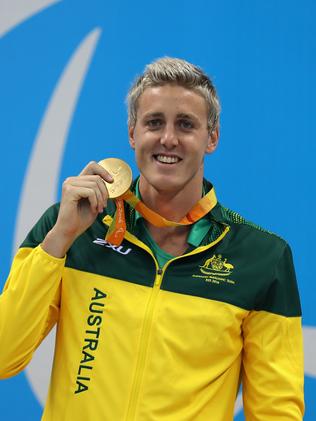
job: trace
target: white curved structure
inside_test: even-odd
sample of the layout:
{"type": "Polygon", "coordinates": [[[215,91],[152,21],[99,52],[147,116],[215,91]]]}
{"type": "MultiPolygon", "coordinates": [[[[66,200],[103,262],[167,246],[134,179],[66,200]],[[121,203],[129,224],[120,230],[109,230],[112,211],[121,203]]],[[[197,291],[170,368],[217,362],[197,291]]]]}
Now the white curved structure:
{"type": "Polygon", "coordinates": [[[309,327],[305,326],[303,329],[304,335],[304,345],[305,367],[305,374],[309,376],[314,377],[316,378],[316,328],[314,327],[309,327]]]}
{"type": "Polygon", "coordinates": [[[0,37],[4,35],[15,27],[35,14],[39,13],[46,8],[56,3],[58,3],[62,0],[0,0],[0,37]]]}

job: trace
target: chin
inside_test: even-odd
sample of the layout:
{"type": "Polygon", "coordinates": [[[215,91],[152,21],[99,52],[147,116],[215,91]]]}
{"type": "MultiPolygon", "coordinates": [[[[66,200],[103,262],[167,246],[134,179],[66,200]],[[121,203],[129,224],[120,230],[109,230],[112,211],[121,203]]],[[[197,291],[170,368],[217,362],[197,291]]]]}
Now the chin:
{"type": "Polygon", "coordinates": [[[147,183],[152,186],[155,190],[162,193],[163,192],[167,193],[176,192],[180,190],[184,187],[186,183],[182,179],[178,179],[173,177],[164,176],[160,176],[158,177],[151,177],[147,178],[147,183]]]}

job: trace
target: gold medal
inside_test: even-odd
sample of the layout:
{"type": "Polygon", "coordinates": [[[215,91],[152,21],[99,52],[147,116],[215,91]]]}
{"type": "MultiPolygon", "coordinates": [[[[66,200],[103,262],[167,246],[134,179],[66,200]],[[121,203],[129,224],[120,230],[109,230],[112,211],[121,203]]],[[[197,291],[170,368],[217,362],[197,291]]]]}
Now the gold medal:
{"type": "Polygon", "coordinates": [[[116,158],[108,158],[100,161],[99,164],[110,173],[114,180],[112,183],[105,182],[109,194],[109,198],[113,199],[117,198],[121,196],[128,191],[132,183],[132,173],[131,169],[127,163],[120,159],[116,158]]]}

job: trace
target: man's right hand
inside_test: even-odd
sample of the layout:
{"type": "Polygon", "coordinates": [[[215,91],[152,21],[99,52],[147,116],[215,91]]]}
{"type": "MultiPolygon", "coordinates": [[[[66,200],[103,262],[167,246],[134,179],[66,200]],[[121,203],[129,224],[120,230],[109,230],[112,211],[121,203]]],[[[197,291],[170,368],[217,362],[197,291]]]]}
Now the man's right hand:
{"type": "Polygon", "coordinates": [[[98,214],[103,212],[108,200],[108,192],[104,181],[112,183],[113,178],[105,169],[95,162],[90,162],[83,170],[79,176],[67,178],[63,184],[62,191],[62,195],[58,217],[55,225],[52,229],[46,236],[42,244],[42,248],[48,253],[56,257],[63,257],[66,253],[76,238],[84,232],[95,220],[98,214]]]}

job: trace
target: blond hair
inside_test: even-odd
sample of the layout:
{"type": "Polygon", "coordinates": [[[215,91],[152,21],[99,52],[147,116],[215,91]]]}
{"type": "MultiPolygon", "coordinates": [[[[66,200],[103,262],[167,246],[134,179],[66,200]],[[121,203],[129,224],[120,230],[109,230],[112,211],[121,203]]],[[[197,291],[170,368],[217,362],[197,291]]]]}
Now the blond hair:
{"type": "Polygon", "coordinates": [[[137,118],[138,99],[146,88],[160,86],[167,84],[176,84],[192,90],[201,95],[206,101],[208,108],[208,128],[211,133],[218,125],[220,110],[220,105],[216,90],[212,82],[202,69],[184,60],[176,58],[165,57],[157,60],[147,65],[143,74],[136,78],[127,95],[128,121],[128,126],[131,127],[135,126],[137,118]]]}

